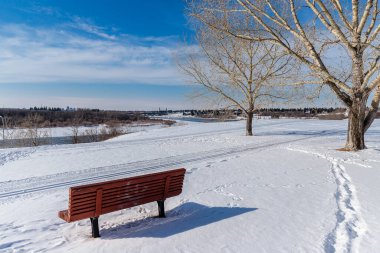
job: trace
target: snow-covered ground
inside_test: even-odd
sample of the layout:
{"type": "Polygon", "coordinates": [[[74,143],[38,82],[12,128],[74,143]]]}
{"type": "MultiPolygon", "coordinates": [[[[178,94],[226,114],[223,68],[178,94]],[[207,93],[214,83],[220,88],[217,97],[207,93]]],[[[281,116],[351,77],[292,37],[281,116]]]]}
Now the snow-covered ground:
{"type": "Polygon", "coordinates": [[[181,123],[172,127],[157,129],[125,135],[105,142],[74,145],[49,146],[0,150],[0,252],[218,252],[380,252],[380,122],[376,120],[366,136],[368,150],[353,153],[335,151],[344,145],[346,121],[293,120],[255,120],[255,137],[244,137],[244,121],[216,123],[181,123]],[[67,223],[57,217],[58,211],[67,209],[68,190],[70,186],[171,169],[185,166],[187,170],[183,193],[166,201],[167,219],[156,219],[157,205],[153,203],[100,216],[101,238],[92,239],[89,220],[67,223]]]}

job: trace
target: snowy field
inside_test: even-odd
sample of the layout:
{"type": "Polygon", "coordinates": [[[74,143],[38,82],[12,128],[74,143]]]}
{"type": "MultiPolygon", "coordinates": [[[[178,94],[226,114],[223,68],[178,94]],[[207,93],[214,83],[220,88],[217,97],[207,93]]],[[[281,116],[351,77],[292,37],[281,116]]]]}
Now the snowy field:
{"type": "Polygon", "coordinates": [[[344,145],[347,121],[292,120],[259,120],[254,122],[255,137],[245,137],[244,121],[221,123],[182,123],[172,127],[157,129],[125,135],[102,143],[95,143],[0,150],[0,252],[206,252],[380,252],[380,120],[375,121],[366,136],[368,150],[352,153],[335,151],[344,145]],[[157,205],[153,203],[101,216],[100,221],[101,238],[92,239],[89,220],[67,223],[57,217],[57,212],[68,208],[68,190],[70,186],[171,169],[185,167],[187,171],[182,195],[166,200],[167,219],[156,219],[157,205]]]}

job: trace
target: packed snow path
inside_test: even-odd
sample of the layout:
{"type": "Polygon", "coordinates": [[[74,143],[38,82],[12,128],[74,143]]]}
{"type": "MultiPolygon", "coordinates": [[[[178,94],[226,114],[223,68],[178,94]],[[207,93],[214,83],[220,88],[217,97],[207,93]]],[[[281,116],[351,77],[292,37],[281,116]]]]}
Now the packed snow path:
{"type": "Polygon", "coordinates": [[[330,253],[337,252],[359,252],[359,248],[362,237],[367,230],[367,226],[361,214],[361,207],[356,194],[356,190],[349,175],[348,174],[341,160],[333,157],[307,150],[289,147],[288,150],[297,151],[302,153],[309,154],[328,160],[332,165],[332,172],[336,181],[337,186],[337,190],[335,194],[337,204],[336,221],[336,225],[331,233],[327,237],[325,243],[325,251],[330,253]]]}
{"type": "Polygon", "coordinates": [[[377,121],[367,134],[367,150],[355,153],[335,151],[344,144],[346,121],[291,120],[260,120],[255,122],[255,137],[244,137],[244,122],[179,124],[178,126],[127,135],[103,143],[99,143],[0,150],[0,217],[0,252],[111,252],[155,252],[159,248],[169,252],[380,252],[380,205],[378,197],[380,193],[380,125],[377,121]],[[167,201],[168,219],[153,219],[158,209],[154,203],[105,215],[100,218],[102,236],[98,241],[90,238],[88,220],[69,224],[57,219],[57,211],[67,208],[67,191],[70,186],[119,178],[178,167],[187,167],[183,194],[167,201]]]}

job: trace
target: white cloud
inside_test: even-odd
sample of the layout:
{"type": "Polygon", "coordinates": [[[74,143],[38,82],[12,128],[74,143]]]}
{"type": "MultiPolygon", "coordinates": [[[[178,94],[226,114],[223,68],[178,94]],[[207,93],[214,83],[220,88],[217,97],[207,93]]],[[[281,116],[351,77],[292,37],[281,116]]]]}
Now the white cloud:
{"type": "Polygon", "coordinates": [[[123,35],[117,36],[106,33],[103,28],[89,24],[77,18],[76,27],[84,32],[97,36],[86,36],[71,30],[64,26],[48,29],[39,29],[23,25],[1,25],[0,30],[0,83],[25,83],[58,82],[77,82],[89,83],[93,82],[112,83],[136,83],[170,85],[183,84],[183,79],[172,58],[176,52],[183,52],[184,48],[173,42],[173,37],[151,37],[141,38],[123,35]]]}

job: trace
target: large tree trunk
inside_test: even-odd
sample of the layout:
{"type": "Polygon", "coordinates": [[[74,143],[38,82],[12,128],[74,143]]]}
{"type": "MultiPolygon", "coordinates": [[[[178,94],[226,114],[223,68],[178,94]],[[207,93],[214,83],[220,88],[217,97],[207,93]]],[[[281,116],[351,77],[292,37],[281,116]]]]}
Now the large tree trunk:
{"type": "MultiPolygon", "coordinates": [[[[368,96],[364,93],[361,87],[364,80],[364,75],[363,54],[359,47],[356,51],[352,56],[352,80],[353,84],[352,91],[353,91],[352,102],[349,107],[348,124],[347,139],[345,149],[354,151],[359,150],[365,149],[365,143],[364,139],[365,127],[366,105],[367,100],[368,96]]],[[[357,40],[360,38],[354,38],[357,40]]]]}
{"type": "Polygon", "coordinates": [[[368,100],[362,97],[360,98],[357,97],[353,102],[351,107],[349,109],[348,122],[348,126],[347,139],[345,149],[355,151],[365,149],[365,142],[364,138],[365,128],[365,122],[364,124],[366,113],[366,101],[368,100]]]}
{"type": "Polygon", "coordinates": [[[247,118],[246,123],[246,134],[247,136],[251,136],[253,135],[252,128],[253,112],[254,111],[250,111],[246,113],[247,118]]]}

